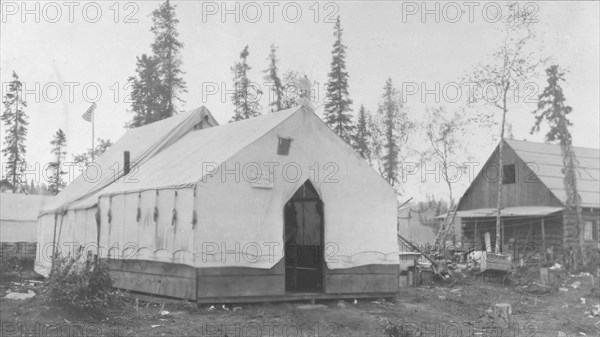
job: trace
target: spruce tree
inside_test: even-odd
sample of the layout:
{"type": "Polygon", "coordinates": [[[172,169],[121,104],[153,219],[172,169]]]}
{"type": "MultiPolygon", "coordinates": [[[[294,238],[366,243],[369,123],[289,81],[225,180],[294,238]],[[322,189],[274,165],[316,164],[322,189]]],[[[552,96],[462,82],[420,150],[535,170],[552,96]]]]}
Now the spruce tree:
{"type": "Polygon", "coordinates": [[[4,111],[0,118],[4,122],[5,130],[4,147],[1,151],[6,159],[6,178],[12,185],[15,192],[21,188],[22,184],[26,183],[21,176],[26,167],[25,155],[26,151],[26,147],[25,143],[27,134],[28,117],[25,112],[24,108],[27,107],[27,103],[22,96],[22,83],[19,79],[18,75],[13,70],[12,77],[12,81],[8,83],[7,91],[3,97],[4,111]]]}
{"type": "Polygon", "coordinates": [[[399,139],[406,134],[402,129],[406,127],[405,120],[405,116],[401,111],[402,106],[397,92],[390,77],[384,87],[384,92],[382,96],[382,100],[379,106],[378,112],[383,121],[383,138],[384,136],[383,146],[384,152],[382,160],[383,168],[383,176],[392,187],[397,182],[397,178],[400,161],[399,160],[399,139]]]}
{"type": "Polygon", "coordinates": [[[247,59],[249,55],[248,46],[247,44],[240,54],[240,61],[235,63],[231,69],[234,75],[234,94],[232,98],[232,102],[234,106],[234,115],[230,121],[231,122],[247,119],[260,115],[259,106],[257,96],[260,92],[253,87],[248,77],[248,73],[251,68],[247,63],[247,59]]]}
{"type": "Polygon", "coordinates": [[[327,125],[338,135],[348,142],[352,133],[351,108],[352,101],[349,97],[348,86],[348,80],[349,76],[346,70],[346,64],[345,60],[347,47],[343,44],[342,37],[342,30],[339,15],[335,23],[334,34],[335,40],[332,52],[331,70],[328,77],[324,118],[327,125]]]}
{"type": "MultiPolygon", "coordinates": [[[[567,199],[565,203],[567,207],[566,212],[570,219],[575,218],[577,222],[574,227],[576,228],[578,248],[575,244],[575,251],[585,260],[586,259],[584,247],[584,225],[581,207],[581,198],[578,192],[577,185],[577,170],[578,162],[572,147],[572,137],[568,128],[573,125],[567,117],[572,111],[572,107],[565,104],[566,99],[564,95],[560,82],[564,82],[564,73],[561,72],[558,65],[552,65],[546,70],[548,86],[544,90],[539,96],[537,108],[533,113],[536,114],[535,119],[535,123],[531,130],[531,134],[540,130],[540,124],[545,120],[549,125],[549,130],[545,136],[547,142],[560,144],[563,161],[563,174],[564,172],[563,184],[567,193],[567,199]]],[[[565,238],[568,239],[569,233],[566,232],[565,238]]],[[[579,259],[575,259],[576,266],[579,259]]],[[[573,225],[569,223],[567,225],[573,225]]]]}
{"type": "Polygon", "coordinates": [[[154,57],[145,54],[137,58],[136,76],[129,77],[129,81],[132,85],[131,98],[131,111],[135,113],[132,121],[127,125],[130,127],[136,127],[151,123],[161,119],[161,96],[160,92],[161,84],[158,69],[158,60],[154,57]]]}
{"type": "Polygon", "coordinates": [[[363,105],[361,105],[359,112],[357,123],[352,136],[352,144],[357,153],[364,159],[370,159],[371,152],[369,145],[369,138],[372,136],[368,128],[368,120],[367,115],[365,109],[363,105]]]}
{"type": "Polygon", "coordinates": [[[66,135],[60,128],[53,137],[52,141],[50,143],[52,147],[52,153],[55,157],[55,161],[48,164],[53,171],[50,181],[49,190],[54,194],[56,194],[65,187],[66,184],[62,178],[62,175],[68,173],[64,171],[63,172],[62,167],[66,153],[65,149],[67,144],[66,141],[66,135]]]}
{"type": "Polygon", "coordinates": [[[179,34],[177,30],[178,19],[175,14],[175,7],[167,0],[152,12],[152,25],[150,30],[154,36],[154,40],[151,46],[152,56],[143,55],[137,58],[136,76],[129,79],[133,86],[132,95],[133,102],[131,110],[134,114],[133,120],[127,126],[134,127],[143,125],[170,117],[178,112],[176,101],[183,102],[179,95],[187,91],[185,82],[181,76],[184,72],[180,69],[182,65],[181,54],[183,43],[178,40],[179,34]]]}
{"type": "Polygon", "coordinates": [[[269,103],[272,111],[279,111],[283,109],[284,90],[281,79],[279,78],[277,65],[278,61],[276,55],[277,47],[272,43],[269,56],[267,59],[269,62],[269,68],[264,71],[266,74],[264,79],[271,84],[274,96],[274,100],[269,103]]]}
{"type": "Polygon", "coordinates": [[[154,35],[155,39],[151,46],[155,57],[158,61],[158,70],[161,84],[159,91],[161,99],[161,114],[159,119],[167,118],[178,112],[174,101],[182,101],[178,94],[186,92],[186,82],[180,77],[183,73],[181,69],[182,62],[180,54],[183,44],[178,39],[179,34],[177,30],[177,25],[180,21],[176,18],[175,11],[175,6],[171,5],[169,0],[166,0],[159,8],[153,11],[153,14],[151,31],[154,35]]]}

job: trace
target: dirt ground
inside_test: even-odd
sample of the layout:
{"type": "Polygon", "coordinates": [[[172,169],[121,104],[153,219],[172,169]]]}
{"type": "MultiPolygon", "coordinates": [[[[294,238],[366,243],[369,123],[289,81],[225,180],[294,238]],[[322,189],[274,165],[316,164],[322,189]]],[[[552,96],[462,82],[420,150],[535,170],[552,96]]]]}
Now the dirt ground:
{"type": "Polygon", "coordinates": [[[404,288],[393,299],[360,299],[356,301],[322,301],[312,305],[306,302],[200,306],[190,303],[173,301],[162,304],[134,300],[135,296],[124,301],[123,306],[110,308],[103,314],[92,314],[73,309],[47,304],[38,296],[25,300],[10,300],[3,298],[9,290],[22,292],[39,287],[39,283],[27,282],[29,274],[22,277],[2,277],[0,284],[0,306],[1,336],[217,336],[461,336],[598,336],[600,329],[600,317],[590,314],[596,304],[600,304],[597,280],[595,288],[590,276],[571,277],[563,284],[552,289],[549,293],[534,295],[526,292],[540,290],[536,285],[527,287],[506,286],[497,280],[481,280],[471,276],[464,276],[451,288],[439,285],[404,288]],[[512,319],[510,323],[494,318],[491,309],[497,303],[509,303],[512,309],[512,319]],[[569,286],[576,282],[582,284],[576,288],[569,286]]]}

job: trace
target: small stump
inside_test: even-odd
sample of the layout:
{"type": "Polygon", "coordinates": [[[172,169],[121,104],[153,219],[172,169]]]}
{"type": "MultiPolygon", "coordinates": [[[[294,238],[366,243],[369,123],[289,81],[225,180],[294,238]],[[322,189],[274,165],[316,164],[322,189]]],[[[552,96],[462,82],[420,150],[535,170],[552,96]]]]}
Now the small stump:
{"type": "Polygon", "coordinates": [[[493,309],[493,316],[503,322],[508,326],[510,325],[512,312],[511,307],[511,305],[507,303],[496,303],[493,309]]]}

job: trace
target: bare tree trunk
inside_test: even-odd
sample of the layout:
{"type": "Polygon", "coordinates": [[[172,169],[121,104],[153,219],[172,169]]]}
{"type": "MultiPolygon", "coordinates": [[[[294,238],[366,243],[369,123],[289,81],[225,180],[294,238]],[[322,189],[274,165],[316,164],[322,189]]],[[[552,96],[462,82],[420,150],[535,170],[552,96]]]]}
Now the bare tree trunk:
{"type": "Polygon", "coordinates": [[[496,234],[495,249],[495,253],[500,253],[501,243],[502,238],[501,235],[501,220],[502,198],[503,174],[503,148],[505,128],[505,124],[507,109],[506,105],[507,93],[509,85],[507,82],[504,88],[503,95],[502,118],[501,124],[500,141],[498,148],[498,166],[499,174],[498,172],[497,191],[497,204],[496,227],[496,234]]]}

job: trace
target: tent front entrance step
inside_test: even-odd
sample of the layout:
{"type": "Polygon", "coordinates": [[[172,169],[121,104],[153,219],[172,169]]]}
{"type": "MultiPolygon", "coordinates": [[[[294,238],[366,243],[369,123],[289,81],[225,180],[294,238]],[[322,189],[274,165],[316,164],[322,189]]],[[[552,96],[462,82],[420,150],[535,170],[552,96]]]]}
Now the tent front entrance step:
{"type": "Polygon", "coordinates": [[[284,206],[285,257],[285,287],[286,293],[301,292],[313,292],[320,293],[324,291],[324,266],[323,249],[324,245],[323,204],[313,185],[307,180],[295,193],[291,199],[284,206]]]}

